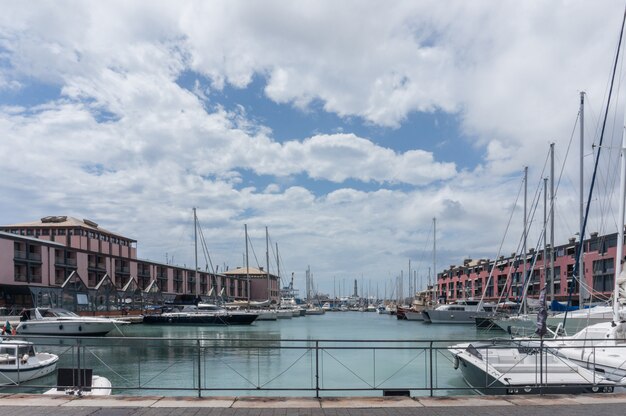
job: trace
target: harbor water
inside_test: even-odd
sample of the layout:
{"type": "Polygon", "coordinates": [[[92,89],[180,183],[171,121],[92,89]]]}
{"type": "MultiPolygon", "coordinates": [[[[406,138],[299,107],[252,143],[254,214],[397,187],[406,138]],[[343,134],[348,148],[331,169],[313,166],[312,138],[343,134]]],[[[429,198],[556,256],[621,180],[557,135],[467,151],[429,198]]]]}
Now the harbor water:
{"type": "MultiPolygon", "coordinates": [[[[451,357],[444,346],[460,341],[469,341],[505,335],[477,329],[474,325],[431,325],[420,322],[399,320],[394,316],[360,312],[336,312],[323,315],[255,322],[248,326],[179,326],[139,324],[127,325],[103,338],[76,339],[66,338],[32,338],[41,351],[53,352],[61,356],[58,367],[91,368],[95,374],[107,377],[113,384],[113,394],[137,395],[238,396],[381,396],[384,391],[409,390],[412,396],[469,394],[460,372],[454,369],[451,357]]],[[[30,393],[43,391],[45,385],[53,386],[57,379],[52,375],[28,383],[21,391],[30,393]]]]}

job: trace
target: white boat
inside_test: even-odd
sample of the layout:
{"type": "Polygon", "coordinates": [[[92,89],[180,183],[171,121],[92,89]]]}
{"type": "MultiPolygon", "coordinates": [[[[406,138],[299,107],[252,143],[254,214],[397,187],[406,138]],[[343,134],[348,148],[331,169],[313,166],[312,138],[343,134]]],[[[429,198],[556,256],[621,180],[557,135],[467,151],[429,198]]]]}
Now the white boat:
{"type": "Polygon", "coordinates": [[[293,318],[293,314],[292,309],[280,309],[276,310],[277,315],[277,319],[291,319],[293,318]]]}
{"type": "Polygon", "coordinates": [[[119,327],[129,323],[124,321],[115,319],[100,317],[88,317],[80,316],[73,312],[64,309],[56,308],[35,308],[24,310],[20,317],[20,322],[16,328],[16,333],[20,335],[42,335],[65,336],[102,336],[119,327]]]}
{"type": "Polygon", "coordinates": [[[82,369],[82,380],[78,381],[78,370],[69,368],[59,368],[57,374],[57,381],[56,386],[44,392],[47,395],[61,395],[84,396],[106,396],[111,395],[112,386],[110,380],[104,377],[96,375],[92,375],[92,369],[82,369]]]}
{"type": "Polygon", "coordinates": [[[306,315],[321,315],[325,314],[325,310],[317,306],[313,306],[311,307],[306,309],[306,315]]]}
{"type": "Polygon", "coordinates": [[[35,348],[32,342],[17,340],[2,340],[0,343],[0,385],[19,384],[30,380],[48,375],[54,371],[59,358],[56,354],[36,352],[35,348]]]}
{"type": "Polygon", "coordinates": [[[624,246],[624,227],[626,208],[626,130],[624,130],[622,141],[620,172],[619,205],[617,243],[615,265],[613,301],[613,314],[610,322],[599,323],[588,326],[571,337],[567,337],[557,336],[552,340],[545,341],[545,345],[553,347],[556,353],[579,363],[587,368],[597,371],[609,378],[626,384],[626,323],[620,315],[621,308],[626,304],[626,270],[622,261],[624,246]]]}
{"type": "Polygon", "coordinates": [[[256,320],[259,321],[273,321],[277,320],[277,314],[276,310],[272,310],[262,309],[257,311],[259,315],[256,320]]]}
{"type": "Polygon", "coordinates": [[[460,369],[467,384],[480,393],[491,394],[504,394],[579,393],[606,393],[613,392],[615,383],[592,371],[585,369],[569,360],[550,353],[544,348],[541,352],[538,348],[520,347],[512,347],[508,345],[498,345],[492,341],[480,344],[459,344],[447,348],[453,355],[455,369],[460,369]]]}
{"type": "MultiPolygon", "coordinates": [[[[567,319],[565,319],[565,313],[559,313],[547,317],[546,323],[548,327],[554,330],[560,327],[568,334],[573,334],[585,328],[590,325],[611,321],[613,317],[613,308],[609,306],[601,305],[595,307],[576,310],[567,312],[567,319]],[[562,325],[565,320],[565,326],[562,325]]],[[[525,336],[533,333],[536,328],[536,314],[530,314],[528,315],[515,315],[499,317],[491,320],[493,323],[505,331],[514,335],[525,336]]],[[[620,308],[620,317],[626,316],[626,311],[620,308]]]]}
{"type": "Polygon", "coordinates": [[[475,324],[475,318],[486,316],[491,312],[492,305],[483,303],[481,301],[468,299],[469,300],[458,300],[454,303],[441,305],[434,309],[426,309],[422,311],[424,321],[436,324],[475,324]]]}

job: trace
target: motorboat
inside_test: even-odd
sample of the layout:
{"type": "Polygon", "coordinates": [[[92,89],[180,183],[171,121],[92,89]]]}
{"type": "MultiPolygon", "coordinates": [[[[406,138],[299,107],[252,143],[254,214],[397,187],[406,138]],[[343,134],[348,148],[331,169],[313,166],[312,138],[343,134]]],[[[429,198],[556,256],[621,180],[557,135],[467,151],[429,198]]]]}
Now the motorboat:
{"type": "Polygon", "coordinates": [[[5,339],[0,342],[0,385],[8,385],[12,384],[17,385],[30,380],[45,376],[51,373],[55,370],[59,356],[50,353],[36,352],[35,347],[32,342],[20,340],[7,340],[5,339]]]}
{"type": "Polygon", "coordinates": [[[198,306],[194,305],[186,305],[181,310],[163,313],[156,315],[145,315],[143,319],[143,323],[148,324],[175,325],[250,325],[258,318],[259,314],[255,312],[229,310],[218,308],[209,307],[205,308],[204,305],[199,304],[198,306]]]}
{"type": "Polygon", "coordinates": [[[466,299],[468,300],[458,300],[452,304],[444,304],[439,306],[434,309],[426,309],[422,311],[424,321],[436,324],[475,324],[475,318],[489,315],[493,309],[494,305],[484,303],[478,300],[466,299]]]}
{"type": "Polygon", "coordinates": [[[254,311],[259,314],[259,315],[256,320],[259,321],[273,321],[277,320],[277,314],[276,310],[268,309],[261,309],[254,311]]]}
{"type": "Polygon", "coordinates": [[[472,389],[485,394],[523,394],[566,393],[570,394],[585,393],[608,393],[613,392],[615,386],[614,382],[563,357],[550,353],[547,348],[535,348],[512,344],[500,344],[493,341],[478,344],[466,343],[447,347],[453,356],[454,368],[461,370],[464,380],[472,389]]]}
{"type": "MultiPolygon", "coordinates": [[[[562,329],[568,334],[572,334],[582,330],[588,326],[603,323],[610,322],[613,317],[613,308],[605,305],[594,306],[594,307],[559,313],[548,316],[546,322],[547,326],[553,330],[562,329]]],[[[525,315],[498,316],[492,319],[493,324],[512,335],[525,336],[535,331],[536,314],[531,314],[525,315]]],[[[619,314],[621,320],[626,316],[626,310],[620,309],[619,314]]]]}
{"type": "Polygon", "coordinates": [[[65,336],[103,336],[120,326],[128,324],[128,322],[116,319],[100,317],[90,317],[80,316],[73,312],[59,308],[35,308],[31,309],[25,309],[20,316],[20,322],[16,328],[17,335],[42,335],[65,336]]]}
{"type": "Polygon", "coordinates": [[[626,322],[605,322],[588,326],[572,336],[557,336],[552,339],[545,340],[544,344],[551,349],[554,353],[567,358],[610,379],[626,385],[626,322]]]}
{"type": "Polygon", "coordinates": [[[92,369],[81,369],[81,370],[70,368],[59,368],[57,371],[57,381],[56,386],[44,392],[44,394],[49,395],[91,396],[107,396],[111,394],[112,386],[110,380],[105,377],[97,375],[93,375],[92,369]]]}
{"type": "Polygon", "coordinates": [[[318,306],[311,306],[311,307],[306,309],[306,315],[323,315],[325,314],[325,310],[318,306]]]}

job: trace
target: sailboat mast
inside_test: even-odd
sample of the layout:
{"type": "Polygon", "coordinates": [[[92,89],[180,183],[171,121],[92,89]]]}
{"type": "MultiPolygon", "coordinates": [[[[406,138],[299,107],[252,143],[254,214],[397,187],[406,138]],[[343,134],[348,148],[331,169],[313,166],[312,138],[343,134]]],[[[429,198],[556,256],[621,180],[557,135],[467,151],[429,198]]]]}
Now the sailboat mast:
{"type": "Polygon", "coordinates": [[[245,235],[245,239],[246,261],[246,273],[247,299],[249,303],[250,297],[250,286],[249,265],[249,260],[248,245],[248,241],[247,224],[244,224],[245,235]]]}
{"type": "Polygon", "coordinates": [[[550,301],[554,300],[555,296],[554,290],[555,276],[554,269],[555,271],[554,260],[554,247],[555,225],[555,220],[554,216],[555,206],[554,177],[555,174],[554,169],[554,143],[551,143],[550,146],[551,173],[550,174],[550,292],[550,301]]]}
{"type": "Polygon", "coordinates": [[[269,240],[268,229],[266,225],[265,229],[266,233],[266,267],[267,287],[267,291],[268,295],[267,299],[271,301],[270,290],[270,282],[269,261],[269,240]]]}
{"type": "MultiPolygon", "coordinates": [[[[437,297],[437,278],[436,255],[436,219],[434,216],[433,221],[433,283],[432,287],[433,293],[433,297],[432,301],[434,305],[435,304],[437,297]]],[[[429,278],[429,282],[430,284],[430,280],[429,278]]]]}
{"type": "MultiPolygon", "coordinates": [[[[545,288],[548,284],[548,241],[547,237],[548,231],[548,178],[543,178],[543,284],[545,288]]],[[[548,292],[547,288],[545,292],[548,292]]]]}
{"type": "MultiPolygon", "coordinates": [[[[526,285],[526,274],[527,252],[527,194],[528,172],[528,168],[527,165],[524,169],[524,202],[523,225],[523,247],[522,251],[523,255],[523,277],[522,282],[526,285]]],[[[524,307],[524,314],[527,314],[527,303],[525,297],[522,299],[524,307]]]]}
{"type": "Polygon", "coordinates": [[[198,269],[198,259],[197,238],[197,220],[196,209],[194,206],[193,210],[194,222],[194,255],[195,259],[194,278],[194,285],[197,280],[196,276],[198,269]]]}
{"type": "Polygon", "coordinates": [[[618,281],[622,271],[623,257],[624,234],[626,185],[626,162],[625,158],[626,146],[626,113],[625,118],[621,152],[620,157],[621,162],[620,167],[621,168],[620,177],[618,227],[617,245],[616,249],[615,262],[614,291],[613,296],[613,320],[615,323],[619,322],[619,301],[618,303],[619,286],[618,281]]]}
{"type": "Polygon", "coordinates": [[[580,249],[580,254],[577,260],[580,264],[579,268],[580,272],[579,281],[579,306],[581,309],[584,302],[586,287],[586,283],[583,260],[584,246],[583,224],[584,220],[584,194],[583,184],[584,178],[584,100],[585,92],[581,91],[580,94],[580,155],[579,190],[580,188],[579,214],[580,236],[579,234],[581,248],[580,249]]]}

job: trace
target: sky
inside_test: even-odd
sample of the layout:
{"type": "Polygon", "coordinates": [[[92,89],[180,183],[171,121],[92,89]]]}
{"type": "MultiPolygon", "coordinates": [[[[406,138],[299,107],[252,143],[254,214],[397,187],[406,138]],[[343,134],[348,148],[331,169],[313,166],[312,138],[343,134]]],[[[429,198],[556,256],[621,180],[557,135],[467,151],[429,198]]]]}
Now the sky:
{"type": "MultiPolygon", "coordinates": [[[[303,293],[305,270],[310,267],[316,289],[327,294],[350,295],[355,278],[364,291],[391,294],[400,275],[408,292],[409,265],[420,289],[428,282],[429,267],[439,271],[468,259],[492,258],[517,252],[523,230],[523,170],[527,166],[528,247],[542,247],[543,182],[550,143],[555,143],[557,193],[555,205],[555,244],[563,244],[579,232],[579,93],[586,91],[584,127],[585,201],[588,193],[625,6],[623,1],[340,1],[53,1],[17,2],[0,0],[0,185],[2,224],[8,225],[57,214],[90,219],[107,229],[136,240],[139,258],[190,266],[194,263],[192,210],[195,206],[212,266],[222,270],[244,265],[244,225],[248,226],[251,266],[265,266],[265,227],[271,240],[270,270],[277,273],[276,244],[285,285],[293,272],[295,286],[303,293]],[[433,262],[433,218],[437,219],[436,256],[433,262]]],[[[607,233],[616,231],[615,175],[623,112],[621,58],[606,126],[597,187],[591,199],[588,231],[607,233]]],[[[201,253],[200,267],[206,268],[209,260],[201,253]]]]}

